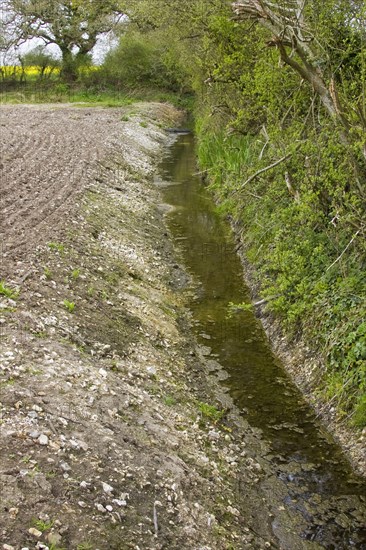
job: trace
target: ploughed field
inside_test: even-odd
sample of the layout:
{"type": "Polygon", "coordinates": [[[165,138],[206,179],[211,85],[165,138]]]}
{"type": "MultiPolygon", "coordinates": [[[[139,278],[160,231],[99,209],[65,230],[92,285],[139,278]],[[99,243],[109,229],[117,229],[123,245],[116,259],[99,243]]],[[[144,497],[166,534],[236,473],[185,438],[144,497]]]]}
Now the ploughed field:
{"type": "Polygon", "coordinates": [[[95,181],[100,170],[99,162],[112,154],[119,145],[121,137],[121,118],[124,112],[120,109],[103,109],[73,108],[69,106],[15,106],[7,105],[1,107],[1,127],[0,138],[1,164],[2,252],[6,260],[2,266],[2,275],[22,275],[15,262],[22,261],[22,269],[27,263],[26,254],[32,255],[37,246],[51,240],[57,231],[72,223],[73,212],[78,208],[77,201],[80,194],[95,181]]]}

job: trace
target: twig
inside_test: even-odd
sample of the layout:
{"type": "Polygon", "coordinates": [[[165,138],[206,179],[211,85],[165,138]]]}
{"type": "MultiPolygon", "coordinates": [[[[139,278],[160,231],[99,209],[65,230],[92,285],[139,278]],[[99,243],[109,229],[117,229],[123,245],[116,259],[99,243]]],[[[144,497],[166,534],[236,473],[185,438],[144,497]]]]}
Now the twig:
{"type": "Polygon", "coordinates": [[[271,301],[280,297],[281,295],[278,294],[278,295],[271,296],[260,300],[254,303],[254,307],[257,307],[265,304],[271,301]]]}
{"type": "Polygon", "coordinates": [[[268,166],[259,170],[247,179],[242,186],[241,185],[238,189],[234,190],[233,194],[235,194],[240,191],[248,184],[255,179],[260,175],[270,170],[275,167],[289,158],[293,155],[293,152],[291,152],[286,155],[268,166]]]}
{"type": "Polygon", "coordinates": [[[330,270],[343,256],[353,242],[360,232],[360,230],[358,230],[354,235],[350,241],[342,252],[338,257],[326,270],[326,272],[330,270]]]}
{"type": "Polygon", "coordinates": [[[158,519],[157,514],[156,503],[154,502],[153,512],[153,516],[154,526],[155,534],[158,535],[158,519]]]}

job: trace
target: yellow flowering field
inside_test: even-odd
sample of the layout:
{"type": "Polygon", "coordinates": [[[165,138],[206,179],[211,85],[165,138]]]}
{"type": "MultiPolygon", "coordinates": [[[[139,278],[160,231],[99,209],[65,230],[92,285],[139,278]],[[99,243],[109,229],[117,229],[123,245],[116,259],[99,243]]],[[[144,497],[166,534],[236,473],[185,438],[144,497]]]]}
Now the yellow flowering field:
{"type": "MultiPolygon", "coordinates": [[[[7,65],[5,66],[0,66],[0,77],[4,78],[15,77],[20,77],[22,74],[26,77],[38,77],[41,71],[39,66],[30,66],[24,67],[24,69],[20,66],[12,65],[7,65]]],[[[99,70],[99,66],[85,66],[80,68],[79,71],[81,74],[86,75],[99,70]]],[[[48,75],[52,74],[57,75],[61,72],[59,67],[47,67],[44,72],[44,75],[48,75]]]]}

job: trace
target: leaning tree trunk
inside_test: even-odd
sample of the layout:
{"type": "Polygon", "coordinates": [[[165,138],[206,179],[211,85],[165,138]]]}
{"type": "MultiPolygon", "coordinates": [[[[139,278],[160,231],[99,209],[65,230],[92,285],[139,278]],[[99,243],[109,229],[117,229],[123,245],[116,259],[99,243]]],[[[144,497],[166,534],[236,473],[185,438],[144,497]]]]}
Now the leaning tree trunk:
{"type": "Polygon", "coordinates": [[[365,178],[365,166],[361,166],[351,151],[353,143],[350,130],[351,126],[340,103],[335,83],[333,79],[327,84],[326,78],[316,62],[318,58],[317,53],[311,45],[311,41],[305,37],[310,32],[303,15],[303,0],[284,0],[269,2],[265,0],[245,0],[231,4],[233,11],[238,20],[253,20],[269,31],[271,38],[268,42],[268,46],[277,47],[282,60],[295,71],[309,84],[318,95],[325,109],[338,126],[341,143],[348,149],[354,170],[357,186],[363,196],[364,192],[362,182],[365,178]]]}

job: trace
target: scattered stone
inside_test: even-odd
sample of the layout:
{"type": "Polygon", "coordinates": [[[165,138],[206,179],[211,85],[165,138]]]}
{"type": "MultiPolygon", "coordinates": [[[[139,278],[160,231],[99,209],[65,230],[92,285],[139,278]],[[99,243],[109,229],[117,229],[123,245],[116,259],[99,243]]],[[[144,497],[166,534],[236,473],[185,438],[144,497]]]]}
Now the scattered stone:
{"type": "Polygon", "coordinates": [[[235,508],[231,506],[227,506],[226,510],[227,510],[228,513],[230,513],[236,517],[238,517],[240,516],[240,512],[235,508]]]}
{"type": "Polygon", "coordinates": [[[61,462],[60,465],[61,469],[65,472],[71,471],[71,467],[65,462],[61,462]]]}
{"type": "Polygon", "coordinates": [[[112,493],[114,492],[114,488],[110,485],[104,482],[102,482],[102,487],[104,492],[108,493],[112,493]]]}
{"type": "Polygon", "coordinates": [[[150,366],[146,368],[146,370],[149,376],[153,378],[154,377],[157,375],[157,371],[155,367],[151,366],[150,366]]]}
{"type": "Polygon", "coordinates": [[[97,505],[95,505],[98,511],[102,513],[106,513],[106,508],[102,505],[98,503],[95,504],[97,505]]]}
{"type": "Polygon", "coordinates": [[[214,430],[210,430],[208,433],[209,438],[212,440],[219,440],[221,436],[220,437],[220,433],[214,430]]]}
{"type": "Polygon", "coordinates": [[[113,511],[113,507],[111,505],[107,505],[106,508],[107,511],[112,512],[113,511]]]}
{"type": "Polygon", "coordinates": [[[120,507],[124,507],[128,505],[127,504],[126,500],[114,499],[113,498],[113,503],[120,507]]]}
{"type": "Polygon", "coordinates": [[[42,532],[35,528],[30,528],[28,531],[31,535],[37,538],[40,538],[42,536],[42,532]]]}
{"type": "Polygon", "coordinates": [[[15,507],[9,509],[9,515],[14,519],[16,518],[19,512],[19,509],[15,507]]]}
{"type": "Polygon", "coordinates": [[[4,549],[2,550],[15,550],[15,547],[12,546],[7,544],[4,544],[2,548],[4,549]]]}
{"type": "Polygon", "coordinates": [[[39,444],[45,446],[47,446],[49,443],[49,439],[45,434],[41,434],[38,439],[39,444]]]}

